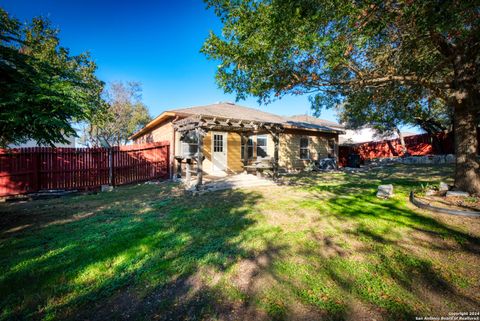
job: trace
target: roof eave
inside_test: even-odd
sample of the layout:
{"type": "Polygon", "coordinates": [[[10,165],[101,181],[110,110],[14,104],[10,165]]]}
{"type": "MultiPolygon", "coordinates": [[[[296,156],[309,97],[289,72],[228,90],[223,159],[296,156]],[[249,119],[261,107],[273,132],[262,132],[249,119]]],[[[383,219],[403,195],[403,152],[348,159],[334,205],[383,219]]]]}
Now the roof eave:
{"type": "Polygon", "coordinates": [[[147,132],[155,127],[165,120],[169,117],[173,117],[176,116],[176,112],[167,111],[162,113],[151,121],[141,129],[129,137],[130,140],[135,139],[147,133],[147,132]]]}

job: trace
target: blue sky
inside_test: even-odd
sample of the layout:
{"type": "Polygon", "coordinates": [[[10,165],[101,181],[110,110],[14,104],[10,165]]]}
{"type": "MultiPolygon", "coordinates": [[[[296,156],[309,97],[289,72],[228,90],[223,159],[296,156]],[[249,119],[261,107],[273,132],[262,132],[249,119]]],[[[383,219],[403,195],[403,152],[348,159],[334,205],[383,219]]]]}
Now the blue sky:
{"type": "MultiPolygon", "coordinates": [[[[74,55],[88,50],[98,65],[98,77],[105,82],[122,81],[139,81],[143,86],[143,100],[154,117],[165,110],[214,103],[220,101],[235,101],[235,96],[225,94],[217,85],[214,78],[217,62],[208,60],[199,51],[210,30],[218,33],[221,29],[221,24],[211,9],[209,11],[202,0],[178,0],[167,1],[139,0],[135,1],[115,0],[0,0],[0,5],[12,15],[23,21],[39,16],[49,17],[55,27],[60,28],[62,45],[71,49],[74,55]]],[[[310,105],[307,96],[289,96],[268,105],[259,105],[254,97],[237,103],[244,105],[283,115],[289,115],[311,113],[310,105]]],[[[333,110],[322,111],[321,118],[337,121],[333,110]]]]}
{"type": "MultiPolygon", "coordinates": [[[[225,94],[217,85],[214,78],[217,62],[208,60],[199,51],[210,30],[217,32],[221,30],[221,24],[211,9],[207,11],[205,3],[199,0],[181,1],[122,1],[84,0],[80,1],[60,0],[0,0],[0,5],[12,15],[24,21],[40,15],[47,17],[60,29],[62,45],[71,49],[74,54],[89,51],[98,65],[98,77],[106,82],[119,81],[137,81],[142,83],[144,101],[148,107],[152,116],[156,116],[164,110],[213,103],[219,101],[234,101],[236,96],[225,94]]],[[[265,106],[257,103],[255,97],[237,103],[284,115],[303,114],[311,111],[307,96],[288,97],[265,106]]],[[[334,112],[324,111],[321,118],[335,120],[334,112]]]]}

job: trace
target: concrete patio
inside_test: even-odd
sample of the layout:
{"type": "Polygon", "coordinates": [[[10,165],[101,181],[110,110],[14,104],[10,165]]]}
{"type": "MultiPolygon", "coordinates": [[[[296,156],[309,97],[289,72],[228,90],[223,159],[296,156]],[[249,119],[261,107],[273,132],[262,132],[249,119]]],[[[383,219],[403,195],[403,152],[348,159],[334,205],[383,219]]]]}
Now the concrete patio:
{"type": "MultiPolygon", "coordinates": [[[[251,174],[241,173],[241,174],[221,176],[213,176],[209,175],[204,177],[204,183],[201,190],[206,191],[212,191],[230,189],[245,188],[263,186],[276,186],[276,183],[271,179],[266,178],[251,174]]],[[[195,183],[196,179],[194,176],[192,180],[192,185],[196,184],[195,183]]]]}

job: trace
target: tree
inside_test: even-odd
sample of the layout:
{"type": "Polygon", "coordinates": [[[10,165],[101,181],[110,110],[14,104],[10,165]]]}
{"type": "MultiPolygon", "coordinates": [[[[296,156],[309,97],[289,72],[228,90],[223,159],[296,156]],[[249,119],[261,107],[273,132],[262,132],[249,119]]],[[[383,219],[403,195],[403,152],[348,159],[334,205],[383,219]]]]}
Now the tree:
{"type": "Polygon", "coordinates": [[[92,118],[96,113],[101,113],[103,106],[101,95],[103,84],[95,75],[96,66],[87,53],[72,56],[67,48],[61,47],[58,35],[59,31],[51,28],[47,20],[35,17],[29,25],[23,25],[16,19],[10,17],[4,10],[0,8],[0,146],[24,142],[32,138],[39,143],[52,145],[56,142],[66,142],[65,137],[77,134],[72,127],[72,123],[92,118]]]}
{"type": "Polygon", "coordinates": [[[141,87],[139,83],[133,82],[129,82],[125,84],[121,82],[115,82],[110,85],[108,90],[105,94],[108,106],[106,112],[94,118],[88,127],[88,139],[93,146],[100,146],[102,141],[106,141],[110,146],[119,145],[125,145],[129,140],[130,136],[151,121],[147,108],[141,101],[141,87]]]}
{"type": "Polygon", "coordinates": [[[391,86],[384,88],[381,96],[376,96],[374,91],[366,89],[350,94],[348,101],[336,108],[341,122],[345,123],[348,128],[357,129],[367,125],[373,128],[383,136],[390,136],[395,133],[399,136],[404,153],[406,152],[406,148],[402,133],[399,128],[405,125],[414,125],[420,127],[432,136],[435,147],[438,151],[442,149],[441,144],[437,136],[437,134],[450,128],[452,122],[450,113],[446,105],[437,99],[431,97],[426,93],[419,93],[413,92],[407,88],[391,86]]]}
{"type": "MultiPolygon", "coordinates": [[[[387,98],[397,99],[396,93],[403,89],[420,95],[411,98],[420,104],[426,93],[432,99],[440,101],[453,111],[456,158],[455,186],[461,189],[480,194],[480,166],[477,160],[477,143],[476,134],[480,104],[479,70],[480,58],[480,1],[442,0],[418,1],[409,0],[369,1],[325,0],[285,0],[253,1],[208,0],[207,4],[213,8],[223,23],[222,37],[211,33],[201,50],[211,58],[221,60],[216,76],[219,84],[228,92],[236,92],[238,100],[250,95],[256,96],[264,103],[287,94],[312,94],[312,106],[317,109],[326,108],[350,101],[350,107],[355,104],[354,95],[360,91],[379,98],[387,92],[387,98]]],[[[392,105],[384,102],[375,105],[384,110],[389,110],[392,105]]]]}

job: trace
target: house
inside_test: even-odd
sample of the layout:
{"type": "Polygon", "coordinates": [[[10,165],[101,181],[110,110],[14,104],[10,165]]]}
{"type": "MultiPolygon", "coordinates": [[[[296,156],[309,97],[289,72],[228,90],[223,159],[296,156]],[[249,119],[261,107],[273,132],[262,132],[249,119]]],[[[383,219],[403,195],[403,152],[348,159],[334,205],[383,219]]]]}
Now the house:
{"type": "MultiPolygon", "coordinates": [[[[376,130],[370,127],[365,127],[358,129],[348,129],[343,125],[330,121],[322,119],[307,115],[295,115],[288,118],[320,125],[339,129],[344,131],[344,133],[339,135],[339,145],[345,145],[362,143],[369,142],[381,141],[389,139],[397,139],[399,135],[395,133],[391,135],[387,136],[379,134],[376,130]]],[[[418,133],[408,132],[401,132],[404,138],[411,136],[418,135],[418,133]]]]}
{"type": "MultiPolygon", "coordinates": [[[[171,160],[176,159],[178,163],[195,163],[198,155],[202,160],[199,171],[211,175],[241,173],[248,167],[260,161],[271,162],[274,169],[283,168],[287,170],[301,169],[312,160],[330,157],[338,157],[338,136],[344,132],[340,125],[332,122],[328,123],[314,122],[297,116],[291,117],[285,117],[255,109],[225,102],[209,105],[165,111],[136,133],[130,137],[135,143],[144,143],[162,141],[169,141],[171,146],[171,160]]],[[[178,172],[177,166],[171,165],[173,170],[178,172]]]]}
{"type": "MultiPolygon", "coordinates": [[[[370,127],[364,127],[359,129],[353,130],[355,129],[346,129],[345,134],[339,135],[339,145],[349,145],[370,142],[377,142],[385,140],[397,139],[399,136],[395,133],[391,135],[383,135],[379,134],[376,130],[370,127]]],[[[418,133],[406,132],[401,132],[404,138],[411,136],[418,135],[418,133]]]]}

